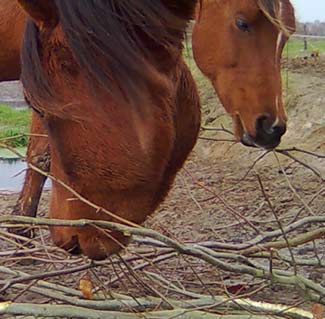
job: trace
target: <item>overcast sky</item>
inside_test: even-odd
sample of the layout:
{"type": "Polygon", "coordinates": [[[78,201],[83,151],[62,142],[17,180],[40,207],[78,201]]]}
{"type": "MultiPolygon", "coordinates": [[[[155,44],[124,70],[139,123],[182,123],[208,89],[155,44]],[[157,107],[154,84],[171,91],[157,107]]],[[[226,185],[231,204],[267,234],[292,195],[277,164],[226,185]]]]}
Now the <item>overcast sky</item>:
{"type": "Polygon", "coordinates": [[[296,9],[296,15],[298,19],[302,22],[312,22],[316,20],[319,20],[325,22],[325,0],[291,0],[296,9]]]}

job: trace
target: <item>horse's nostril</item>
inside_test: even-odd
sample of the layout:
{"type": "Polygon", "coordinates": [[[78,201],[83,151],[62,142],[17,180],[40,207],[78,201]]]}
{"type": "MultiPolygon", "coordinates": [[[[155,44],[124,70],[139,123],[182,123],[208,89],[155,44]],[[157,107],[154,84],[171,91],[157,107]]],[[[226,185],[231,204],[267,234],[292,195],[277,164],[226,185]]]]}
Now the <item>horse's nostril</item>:
{"type": "Polygon", "coordinates": [[[276,124],[272,126],[273,132],[273,134],[275,134],[279,136],[281,136],[285,134],[286,130],[286,123],[282,122],[280,123],[276,123],[276,124]]]}
{"type": "Polygon", "coordinates": [[[78,237],[77,235],[76,235],[71,238],[70,247],[66,250],[68,250],[70,254],[75,255],[80,255],[82,253],[79,242],[78,237]]]}
{"type": "Polygon", "coordinates": [[[257,134],[280,136],[280,137],[284,134],[286,130],[286,126],[285,122],[283,122],[277,119],[276,121],[272,120],[271,116],[267,115],[261,115],[257,120],[256,124],[256,128],[257,134]]]}
{"type": "Polygon", "coordinates": [[[256,128],[257,132],[262,132],[265,134],[269,134],[269,135],[273,133],[273,121],[271,121],[271,117],[268,115],[262,115],[258,117],[256,123],[256,128]]]}
{"type": "Polygon", "coordinates": [[[286,125],[284,121],[278,120],[274,120],[270,115],[266,114],[259,117],[256,121],[256,135],[255,139],[257,144],[264,147],[269,148],[273,148],[279,144],[282,136],[286,131],[286,125]]]}

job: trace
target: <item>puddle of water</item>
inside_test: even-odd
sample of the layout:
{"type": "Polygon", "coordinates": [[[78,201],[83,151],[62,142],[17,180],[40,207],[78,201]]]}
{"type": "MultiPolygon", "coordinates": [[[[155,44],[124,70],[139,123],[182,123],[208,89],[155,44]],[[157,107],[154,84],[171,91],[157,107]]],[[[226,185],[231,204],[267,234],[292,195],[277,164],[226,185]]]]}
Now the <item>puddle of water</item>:
{"type": "MultiPolygon", "coordinates": [[[[17,192],[21,190],[23,184],[25,173],[27,167],[26,163],[18,159],[7,159],[5,160],[0,160],[0,191],[6,191],[17,192]]],[[[45,187],[50,189],[51,184],[49,180],[47,180],[45,187]]]]}

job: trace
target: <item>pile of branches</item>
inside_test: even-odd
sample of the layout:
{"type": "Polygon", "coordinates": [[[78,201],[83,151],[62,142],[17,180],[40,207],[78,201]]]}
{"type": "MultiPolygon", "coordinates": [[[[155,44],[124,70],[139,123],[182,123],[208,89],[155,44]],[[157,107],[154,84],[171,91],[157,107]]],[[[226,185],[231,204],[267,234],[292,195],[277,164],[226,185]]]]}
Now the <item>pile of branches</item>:
{"type": "MultiPolygon", "coordinates": [[[[325,262],[316,258],[305,259],[288,258],[280,253],[282,249],[295,246],[308,241],[312,241],[325,233],[324,226],[290,240],[290,233],[299,228],[305,229],[308,225],[325,223],[325,216],[316,216],[303,219],[280,230],[265,233],[242,245],[214,242],[192,243],[181,243],[155,231],[143,228],[135,228],[119,224],[102,221],[86,220],[65,221],[40,218],[1,216],[0,223],[2,228],[15,226],[19,227],[30,225],[34,227],[55,226],[74,226],[83,227],[91,225],[105,229],[121,231],[133,235],[135,244],[127,249],[125,256],[117,256],[103,262],[98,262],[69,258],[65,252],[46,244],[47,240],[31,240],[24,245],[0,253],[2,264],[10,264],[27,259],[41,262],[41,268],[45,269],[51,263],[57,270],[30,273],[12,269],[12,265],[0,267],[0,293],[5,298],[9,290],[16,292],[14,299],[0,304],[0,314],[29,315],[50,317],[83,318],[136,318],[142,313],[147,318],[158,318],[162,316],[169,318],[180,316],[184,318],[201,318],[203,311],[208,319],[210,313],[226,314],[239,314],[247,313],[247,318],[263,318],[258,313],[281,317],[298,318],[312,318],[309,313],[289,307],[255,302],[243,297],[252,296],[263,287],[271,284],[291,286],[300,291],[306,300],[325,305],[325,288],[294,271],[277,270],[272,264],[277,261],[292,265],[296,269],[307,264],[324,267],[325,262]],[[181,283],[174,282],[160,273],[158,265],[174,258],[179,259],[181,255],[193,257],[225,272],[248,275],[255,280],[260,279],[259,284],[250,285],[258,287],[248,293],[241,294],[245,287],[238,287],[234,296],[228,292],[222,297],[209,294],[196,293],[184,288],[181,283]],[[64,277],[74,273],[82,273],[79,290],[73,289],[61,284],[47,281],[51,278],[64,277]],[[113,286],[125,276],[135,286],[128,296],[104,288],[113,286]],[[15,302],[26,292],[37,294],[52,302],[48,304],[30,304],[15,302]],[[109,269],[109,280],[98,279],[98,284],[95,288],[90,273],[95,279],[99,277],[93,270],[97,268],[102,272],[109,269]],[[275,240],[284,235],[286,240],[275,240]],[[262,259],[268,263],[257,262],[262,259]],[[150,272],[145,269],[154,268],[150,272]],[[141,292],[147,294],[141,297],[141,292]]],[[[13,244],[13,239],[27,240],[21,237],[2,231],[0,236],[13,244]]],[[[199,280],[200,275],[193,269],[199,280]]]]}
{"type": "MultiPolygon", "coordinates": [[[[238,243],[235,238],[223,241],[185,242],[146,227],[95,220],[58,220],[38,217],[33,218],[0,214],[0,315],[69,318],[131,318],[223,318],[227,319],[246,318],[258,319],[269,318],[321,319],[325,298],[325,287],[316,276],[311,276],[304,269],[313,269],[314,273],[321,275],[325,268],[324,242],[325,234],[325,215],[320,212],[314,212],[306,202],[301,201],[302,209],[286,224],[278,215],[267,195],[262,181],[259,177],[258,182],[267,204],[272,212],[277,228],[273,230],[258,229],[246,242],[238,243]],[[48,226],[99,227],[105,230],[117,230],[132,236],[132,242],[121,255],[115,255],[102,262],[91,261],[84,257],[71,256],[50,243],[48,226]],[[272,304],[259,301],[259,293],[266,290],[272,291],[283,290],[289,294],[297,293],[298,297],[288,305],[272,304]],[[7,231],[16,227],[32,227],[37,237],[29,239],[7,231]],[[296,252],[308,246],[308,253],[302,256],[296,252]],[[301,211],[307,212],[303,218],[301,211]]],[[[80,195],[70,190],[75,197],[98,209],[105,210],[90,203],[80,195]]],[[[292,158],[297,149],[277,151],[292,158]]],[[[314,172],[323,185],[321,174],[306,164],[305,168],[314,172]]],[[[241,222],[255,228],[257,227],[242,215],[241,222]]],[[[313,198],[324,196],[325,190],[323,186],[313,198]]],[[[257,159],[249,169],[253,170],[257,159]]],[[[288,189],[294,190],[289,182],[288,189]]]]}

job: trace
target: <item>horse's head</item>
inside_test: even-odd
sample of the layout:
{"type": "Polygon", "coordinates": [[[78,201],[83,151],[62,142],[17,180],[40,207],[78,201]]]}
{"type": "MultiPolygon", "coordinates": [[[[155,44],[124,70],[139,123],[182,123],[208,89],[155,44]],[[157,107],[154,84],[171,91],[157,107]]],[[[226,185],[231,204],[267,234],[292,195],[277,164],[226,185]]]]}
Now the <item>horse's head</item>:
{"type": "Polygon", "coordinates": [[[197,19],[193,32],[193,49],[195,61],[201,70],[211,81],[217,93],[227,112],[231,114],[235,129],[236,138],[246,145],[256,145],[267,149],[271,149],[277,146],[286,130],[286,115],[282,98],[281,67],[281,53],[288,38],[295,28],[294,9],[288,0],[205,0],[197,15],[197,19]]]}
{"type": "MultiPolygon", "coordinates": [[[[32,107],[40,114],[48,136],[51,155],[51,173],[58,181],[53,182],[49,217],[64,219],[100,219],[138,223],[142,222],[155,208],[166,194],[173,177],[193,143],[193,138],[189,137],[188,146],[184,146],[180,137],[176,148],[176,125],[176,102],[185,100],[184,105],[192,104],[193,111],[186,123],[194,123],[198,126],[198,103],[195,88],[190,77],[183,79],[183,73],[188,72],[180,58],[182,54],[182,43],[186,29],[195,9],[196,0],[152,0],[141,1],[119,0],[18,0],[30,18],[26,27],[22,52],[22,80],[26,97],[32,107]],[[107,209],[105,213],[86,204],[71,195],[66,186],[98,206],[107,209]],[[174,150],[181,153],[173,165],[171,160],[174,150]],[[175,91],[175,82],[179,87],[179,91],[175,91]]],[[[61,247],[83,253],[94,259],[100,259],[121,249],[130,239],[126,233],[104,231],[92,226],[84,228],[53,227],[51,232],[53,241],[61,247]]],[[[197,129],[191,125],[183,124],[194,132],[191,136],[196,137],[197,129]]]]}

